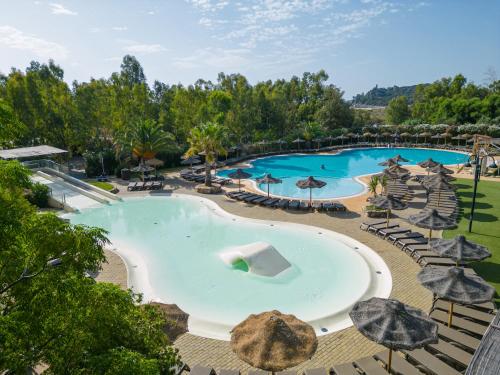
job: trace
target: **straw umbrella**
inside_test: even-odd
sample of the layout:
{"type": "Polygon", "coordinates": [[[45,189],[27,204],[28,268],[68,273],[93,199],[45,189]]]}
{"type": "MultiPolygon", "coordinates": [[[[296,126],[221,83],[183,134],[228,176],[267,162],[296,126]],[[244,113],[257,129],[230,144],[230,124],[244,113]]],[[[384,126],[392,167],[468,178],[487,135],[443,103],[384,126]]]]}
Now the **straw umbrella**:
{"type": "Polygon", "coordinates": [[[146,164],[155,168],[155,173],[156,177],[158,176],[157,172],[157,168],[163,166],[164,164],[164,162],[163,161],[156,158],[151,158],[153,159],[150,159],[145,162],[146,164]]]}
{"type": "Polygon", "coordinates": [[[201,163],[201,160],[196,156],[192,156],[187,158],[186,158],[181,161],[181,165],[189,165],[192,172],[192,166],[201,163]]]}
{"type": "Polygon", "coordinates": [[[390,169],[391,168],[387,168],[383,170],[382,175],[382,176],[386,176],[388,178],[392,180],[399,180],[406,181],[410,179],[411,177],[410,173],[405,173],[399,174],[396,172],[391,172],[390,169]]]}
{"type": "Polygon", "coordinates": [[[296,143],[297,145],[297,150],[301,149],[300,148],[300,144],[306,141],[300,138],[298,138],[294,140],[293,139],[292,143],[296,143]]]}
{"type": "Polygon", "coordinates": [[[432,139],[437,139],[437,144],[439,144],[439,140],[443,138],[444,137],[440,134],[434,134],[436,135],[432,135],[431,138],[432,139]]]}
{"type": "Polygon", "coordinates": [[[371,138],[375,136],[373,134],[369,132],[365,132],[362,136],[364,137],[362,138],[371,138]]]}
{"type": "Polygon", "coordinates": [[[341,135],[337,137],[334,139],[341,140],[341,144],[343,145],[344,144],[344,140],[348,139],[350,137],[348,137],[344,135],[341,135]]]}
{"type": "Polygon", "coordinates": [[[233,328],[231,332],[231,347],[234,353],[241,359],[252,366],[266,371],[277,372],[297,365],[311,358],[316,351],[318,344],[317,338],[314,330],[311,326],[292,315],[283,314],[275,310],[255,315],[253,314],[233,328]]]}
{"type": "Polygon", "coordinates": [[[441,268],[427,266],[416,276],[423,286],[430,290],[441,298],[448,300],[450,304],[448,315],[448,327],[451,327],[453,316],[453,303],[466,304],[477,304],[491,301],[495,293],[495,289],[484,281],[482,278],[476,275],[466,275],[463,268],[457,267],[441,268]]]}
{"type": "Polygon", "coordinates": [[[251,177],[252,176],[251,174],[246,172],[239,168],[236,171],[228,174],[228,177],[232,179],[238,179],[238,190],[240,193],[241,189],[241,179],[247,179],[251,177]]]}
{"type": "Polygon", "coordinates": [[[316,143],[317,143],[317,149],[319,150],[321,143],[322,142],[325,140],[321,138],[314,138],[312,141],[316,143]]]}
{"type": "Polygon", "coordinates": [[[434,239],[430,240],[429,245],[430,248],[441,256],[450,258],[456,262],[457,264],[462,261],[481,261],[491,256],[491,254],[486,247],[467,240],[464,235],[459,235],[452,239],[434,239]]]}
{"type": "Polygon", "coordinates": [[[396,156],[392,158],[395,162],[399,164],[399,162],[409,162],[409,160],[405,158],[398,154],[397,156],[396,154],[396,156]]]}
{"type": "Polygon", "coordinates": [[[444,144],[446,145],[447,143],[447,139],[451,138],[451,134],[447,132],[443,133],[441,135],[444,140],[444,144]]]}
{"type": "Polygon", "coordinates": [[[455,140],[457,140],[457,145],[460,145],[460,140],[465,139],[462,135],[458,134],[460,135],[455,136],[450,139],[455,140]]]}
{"type": "Polygon", "coordinates": [[[280,139],[275,142],[279,145],[279,151],[283,150],[282,149],[282,145],[288,143],[284,140],[280,139]]]}
{"type": "MultiPolygon", "coordinates": [[[[332,146],[333,141],[335,138],[331,136],[328,136],[323,139],[327,142],[329,142],[329,145],[332,146]]],[[[347,140],[347,137],[346,138],[347,140]]]]}
{"type": "Polygon", "coordinates": [[[451,220],[447,217],[440,215],[436,209],[429,210],[424,210],[419,213],[408,217],[408,221],[412,224],[420,228],[429,229],[429,239],[432,239],[432,230],[439,230],[455,228],[456,224],[451,220]]]}
{"type": "Polygon", "coordinates": [[[272,177],[271,174],[266,174],[263,178],[257,179],[257,182],[267,184],[267,194],[268,198],[270,196],[269,189],[270,184],[277,184],[282,183],[282,180],[281,179],[272,177]]]}
{"type": "Polygon", "coordinates": [[[131,172],[140,173],[142,174],[142,179],[144,182],[144,173],[147,173],[153,171],[154,169],[153,167],[146,165],[144,162],[131,169],[131,172]]]}
{"type": "Polygon", "coordinates": [[[321,188],[325,186],[326,182],[314,179],[314,178],[315,177],[311,176],[306,179],[297,181],[296,186],[300,188],[301,189],[308,189],[310,190],[310,194],[309,205],[312,205],[312,189],[315,188],[321,188]]]}
{"type": "Polygon", "coordinates": [[[155,302],[150,302],[149,304],[156,307],[161,310],[163,314],[166,319],[166,323],[163,328],[164,332],[168,337],[171,342],[175,342],[176,338],[185,333],[188,332],[188,322],[189,314],[180,309],[176,304],[167,304],[155,302]]]}
{"type": "Polygon", "coordinates": [[[385,209],[387,212],[387,220],[386,227],[390,226],[389,225],[390,215],[392,210],[402,210],[408,207],[406,203],[395,197],[392,194],[380,195],[374,198],[371,203],[376,207],[381,209],[385,209]]]}
{"type": "Polygon", "coordinates": [[[429,158],[416,164],[427,170],[428,175],[430,171],[430,168],[436,167],[439,163],[433,160],[432,158],[429,158]]]}
{"type": "Polygon", "coordinates": [[[432,134],[429,132],[422,132],[424,133],[420,133],[419,136],[419,137],[423,137],[424,139],[424,143],[428,143],[426,141],[428,136],[429,138],[432,134]]]}
{"type": "Polygon", "coordinates": [[[444,165],[440,163],[433,167],[432,166],[430,170],[432,173],[436,173],[453,174],[454,172],[454,171],[448,168],[444,167],[444,165]]]}
{"type": "Polygon", "coordinates": [[[409,174],[410,172],[409,170],[403,167],[398,164],[396,164],[387,168],[389,172],[398,174],[400,175],[405,174],[409,174]]]}
{"type": "Polygon", "coordinates": [[[437,206],[439,207],[440,202],[441,198],[441,193],[444,191],[450,191],[455,190],[455,186],[450,184],[448,178],[441,174],[437,174],[439,175],[432,176],[428,178],[423,182],[423,186],[427,189],[431,191],[437,191],[438,197],[437,206]]]}
{"type": "Polygon", "coordinates": [[[378,163],[378,165],[382,166],[386,166],[390,167],[397,164],[397,162],[392,158],[390,158],[382,162],[378,163]]]}
{"type": "Polygon", "coordinates": [[[411,350],[422,347],[426,345],[438,342],[438,327],[437,323],[430,319],[423,311],[402,303],[394,299],[386,299],[373,297],[368,300],[357,302],[354,306],[349,314],[356,328],[365,336],[371,340],[388,348],[389,352],[388,364],[386,370],[391,374],[392,356],[392,350],[411,350]]]}

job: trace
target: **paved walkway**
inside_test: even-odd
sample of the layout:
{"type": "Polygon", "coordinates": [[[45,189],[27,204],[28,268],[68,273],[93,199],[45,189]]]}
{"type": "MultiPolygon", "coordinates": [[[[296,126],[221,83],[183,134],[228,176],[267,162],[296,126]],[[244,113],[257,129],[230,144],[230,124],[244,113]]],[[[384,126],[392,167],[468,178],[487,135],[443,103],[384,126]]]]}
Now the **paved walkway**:
{"type": "MultiPolygon", "coordinates": [[[[420,268],[413,260],[391,244],[359,229],[363,218],[360,212],[349,212],[345,214],[305,213],[294,211],[274,210],[233,201],[222,195],[203,196],[211,199],[230,213],[251,218],[301,223],[315,226],[343,233],[369,246],[384,259],[391,271],[393,279],[392,297],[428,312],[432,301],[431,293],[419,285],[416,276],[420,268]]],[[[352,327],[319,338],[318,350],[312,359],[298,366],[296,370],[318,367],[327,367],[373,354],[384,349],[358,333],[356,328],[352,327]]],[[[249,366],[237,358],[231,350],[228,342],[204,338],[185,333],[174,342],[184,361],[191,365],[197,364],[210,366],[218,370],[222,368],[246,370],[249,366]]],[[[124,286],[125,268],[118,257],[112,253],[99,278],[103,281],[112,281],[124,286]]],[[[189,194],[197,194],[194,189],[194,184],[183,181],[174,174],[166,175],[165,191],[189,194]]],[[[417,196],[411,207],[403,212],[405,216],[420,210],[423,198],[417,196]]],[[[122,192],[118,193],[123,196],[132,196],[154,194],[154,192],[127,192],[125,186],[117,185],[122,192]]],[[[356,198],[357,205],[349,204],[350,208],[360,208],[366,201],[366,195],[356,198]]],[[[397,217],[396,221],[403,221],[397,217]]]]}

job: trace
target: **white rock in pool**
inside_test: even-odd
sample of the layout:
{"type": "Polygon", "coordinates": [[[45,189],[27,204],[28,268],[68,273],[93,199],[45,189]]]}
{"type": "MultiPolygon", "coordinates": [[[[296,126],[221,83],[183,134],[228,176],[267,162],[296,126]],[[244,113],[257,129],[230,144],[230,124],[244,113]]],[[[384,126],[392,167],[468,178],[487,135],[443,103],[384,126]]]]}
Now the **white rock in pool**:
{"type": "Polygon", "coordinates": [[[232,247],[225,249],[218,254],[224,263],[228,265],[232,265],[239,261],[244,261],[247,265],[249,269],[249,272],[263,276],[272,277],[277,275],[287,269],[291,267],[291,265],[273,246],[268,243],[259,241],[245,245],[232,247]]]}

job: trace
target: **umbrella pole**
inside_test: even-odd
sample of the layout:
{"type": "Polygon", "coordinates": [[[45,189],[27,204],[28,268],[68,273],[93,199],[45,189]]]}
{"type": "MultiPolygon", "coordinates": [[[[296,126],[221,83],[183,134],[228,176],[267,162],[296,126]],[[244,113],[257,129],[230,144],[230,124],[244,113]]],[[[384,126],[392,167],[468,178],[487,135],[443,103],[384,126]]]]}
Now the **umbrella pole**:
{"type": "Polygon", "coordinates": [[[269,191],[270,187],[270,185],[268,182],[267,187],[267,194],[268,198],[270,195],[269,191]]]}
{"type": "Polygon", "coordinates": [[[309,206],[312,207],[312,188],[310,188],[310,195],[309,206]]]}
{"type": "Polygon", "coordinates": [[[453,313],[453,306],[454,306],[453,302],[450,302],[449,312],[448,321],[448,327],[451,327],[452,323],[453,313]]]}
{"type": "Polygon", "coordinates": [[[239,190],[237,191],[241,192],[241,179],[238,179],[238,184],[239,190]]]}
{"type": "Polygon", "coordinates": [[[440,199],[441,189],[438,189],[438,196],[437,207],[439,208],[440,203],[440,199]]]}
{"type": "Polygon", "coordinates": [[[432,229],[429,229],[429,241],[432,237],[432,229]]]}
{"type": "Polygon", "coordinates": [[[390,214],[391,210],[389,209],[387,209],[386,212],[386,217],[387,221],[386,224],[386,228],[390,227],[389,226],[390,214]]]}
{"type": "Polygon", "coordinates": [[[388,363],[387,368],[387,372],[390,373],[391,373],[392,359],[392,348],[389,348],[388,363]]]}

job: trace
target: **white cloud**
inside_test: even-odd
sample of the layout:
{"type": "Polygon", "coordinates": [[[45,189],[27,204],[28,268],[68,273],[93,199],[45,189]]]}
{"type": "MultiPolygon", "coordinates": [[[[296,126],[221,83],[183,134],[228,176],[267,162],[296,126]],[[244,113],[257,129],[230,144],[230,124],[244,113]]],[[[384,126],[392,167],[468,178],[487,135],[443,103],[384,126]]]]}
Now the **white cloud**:
{"type": "Polygon", "coordinates": [[[191,4],[196,8],[204,12],[214,12],[223,9],[229,4],[229,0],[186,0],[187,2],[191,4]]]}
{"type": "Polygon", "coordinates": [[[117,62],[122,60],[122,58],[117,56],[113,56],[115,57],[110,57],[104,58],[104,61],[111,62],[117,62]]]}
{"type": "Polygon", "coordinates": [[[21,50],[28,51],[42,58],[50,58],[59,60],[67,58],[69,53],[65,47],[57,43],[45,40],[34,35],[25,33],[22,31],[13,27],[5,25],[7,26],[0,26],[0,44],[10,48],[21,50]]]}
{"type": "Polygon", "coordinates": [[[148,11],[147,14],[150,15],[155,15],[155,12],[153,11],[148,11]]]}
{"type": "Polygon", "coordinates": [[[59,3],[50,3],[49,5],[51,9],[51,13],[57,15],[69,15],[74,16],[78,14],[77,12],[72,11],[61,4],[59,3]]]}
{"type": "Polygon", "coordinates": [[[111,28],[113,29],[111,30],[118,31],[124,31],[128,30],[128,27],[124,26],[116,26],[111,28]]]}
{"type": "Polygon", "coordinates": [[[123,48],[124,51],[132,53],[147,54],[156,53],[166,51],[166,48],[159,44],[132,44],[124,47],[123,48]]]}
{"type": "Polygon", "coordinates": [[[99,27],[92,27],[88,30],[92,33],[98,33],[102,31],[103,30],[99,27]]]}
{"type": "Polygon", "coordinates": [[[240,69],[244,66],[249,64],[248,55],[250,51],[247,49],[233,49],[211,48],[197,49],[191,56],[175,58],[173,62],[174,67],[181,69],[194,69],[203,66],[215,68],[222,70],[231,70],[240,69]]]}

